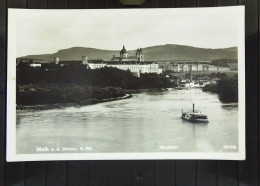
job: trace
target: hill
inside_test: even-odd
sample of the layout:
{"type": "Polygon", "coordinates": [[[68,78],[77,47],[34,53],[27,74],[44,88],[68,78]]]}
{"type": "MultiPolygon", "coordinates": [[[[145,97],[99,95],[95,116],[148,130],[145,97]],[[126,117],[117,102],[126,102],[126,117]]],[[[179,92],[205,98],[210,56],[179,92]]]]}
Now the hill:
{"type": "Polygon", "coordinates": [[[211,62],[213,65],[226,67],[230,67],[231,70],[237,70],[238,68],[238,64],[237,60],[233,59],[221,59],[217,60],[214,60],[211,62]]]}
{"type": "MultiPolygon", "coordinates": [[[[182,45],[168,44],[164,45],[161,45],[143,48],[144,56],[146,61],[153,61],[176,60],[182,60],[203,61],[209,61],[221,59],[237,59],[237,47],[226,48],[220,49],[212,49],[200,48],[182,45]]],[[[82,56],[88,56],[88,59],[102,59],[107,61],[111,59],[113,55],[119,56],[120,51],[112,50],[105,50],[92,48],[78,47],[72,47],[74,48],[62,49],[55,53],[51,54],[47,54],[31,55],[20,57],[21,58],[37,59],[49,61],[53,61],[54,57],[58,57],[62,60],[81,60],[82,56]]],[[[135,55],[136,50],[130,50],[128,55],[135,55]]]]}

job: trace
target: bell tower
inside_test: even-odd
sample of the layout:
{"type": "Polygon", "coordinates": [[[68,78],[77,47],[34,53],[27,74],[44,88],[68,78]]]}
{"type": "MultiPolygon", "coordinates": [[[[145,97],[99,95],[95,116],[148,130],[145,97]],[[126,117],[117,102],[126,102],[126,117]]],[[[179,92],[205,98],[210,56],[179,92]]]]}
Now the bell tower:
{"type": "Polygon", "coordinates": [[[136,56],[138,61],[144,61],[144,55],[142,49],[142,48],[138,49],[137,48],[136,56]]]}

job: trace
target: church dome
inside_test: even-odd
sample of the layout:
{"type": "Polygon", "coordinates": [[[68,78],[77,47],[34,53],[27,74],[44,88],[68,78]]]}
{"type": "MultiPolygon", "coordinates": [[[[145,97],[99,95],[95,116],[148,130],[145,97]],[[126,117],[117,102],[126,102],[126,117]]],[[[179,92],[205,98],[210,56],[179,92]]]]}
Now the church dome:
{"type": "Polygon", "coordinates": [[[125,53],[127,53],[127,49],[126,51],[125,46],[123,46],[123,48],[120,52],[120,54],[125,53]]]}

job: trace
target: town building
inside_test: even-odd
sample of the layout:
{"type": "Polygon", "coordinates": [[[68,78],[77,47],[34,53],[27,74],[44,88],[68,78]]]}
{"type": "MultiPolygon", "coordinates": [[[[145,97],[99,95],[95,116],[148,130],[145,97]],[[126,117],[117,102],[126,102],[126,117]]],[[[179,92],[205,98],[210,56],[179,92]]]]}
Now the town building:
{"type": "MultiPolygon", "coordinates": [[[[198,71],[228,71],[231,69],[228,67],[224,67],[212,65],[208,63],[203,63],[203,64],[196,62],[190,62],[188,63],[175,63],[171,64],[170,69],[170,71],[175,72],[181,72],[198,71]]],[[[163,71],[167,71],[169,69],[168,65],[167,68],[163,68],[163,71]]]]}
{"type": "Polygon", "coordinates": [[[213,65],[209,65],[207,67],[209,72],[210,71],[217,71],[219,69],[215,66],[213,65]]]}
{"type": "Polygon", "coordinates": [[[55,65],[57,65],[61,67],[65,67],[78,66],[82,66],[83,64],[84,63],[80,60],[72,60],[68,61],[59,61],[59,63],[55,65]]]}
{"type": "Polygon", "coordinates": [[[29,64],[30,67],[39,68],[41,67],[41,64],[39,63],[34,62],[34,63],[29,64]]]}
{"type": "Polygon", "coordinates": [[[87,65],[88,62],[88,58],[86,56],[82,56],[82,60],[70,60],[62,61],[58,58],[60,57],[54,57],[54,64],[61,67],[70,67],[75,66],[73,67],[87,65]]]}
{"type": "Polygon", "coordinates": [[[20,59],[16,59],[16,63],[17,69],[30,68],[28,67],[33,68],[40,68],[44,65],[42,64],[45,64],[49,62],[44,60],[38,59],[32,59],[22,58],[18,58],[20,59]]]}
{"type": "Polygon", "coordinates": [[[107,63],[106,63],[102,60],[90,60],[89,62],[88,60],[87,66],[88,64],[88,68],[92,69],[96,69],[103,68],[105,67],[107,63]]]}
{"type": "Polygon", "coordinates": [[[229,67],[225,67],[219,66],[217,67],[218,71],[230,71],[230,68],[229,67]]]}

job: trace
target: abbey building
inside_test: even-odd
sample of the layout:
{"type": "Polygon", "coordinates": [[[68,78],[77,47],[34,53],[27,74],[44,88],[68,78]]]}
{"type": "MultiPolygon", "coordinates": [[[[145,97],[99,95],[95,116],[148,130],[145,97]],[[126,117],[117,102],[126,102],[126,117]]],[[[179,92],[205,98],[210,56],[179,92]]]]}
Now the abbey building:
{"type": "Polygon", "coordinates": [[[111,60],[112,61],[119,61],[121,62],[130,61],[143,62],[144,60],[144,56],[143,52],[141,48],[137,49],[136,54],[135,56],[130,56],[128,52],[125,47],[124,45],[122,49],[120,52],[120,56],[118,57],[117,58],[114,54],[113,57],[111,60]]]}
{"type": "Polygon", "coordinates": [[[125,46],[124,45],[122,49],[120,52],[120,56],[116,58],[115,54],[111,60],[112,61],[106,61],[100,60],[94,61],[96,60],[89,60],[87,63],[89,68],[91,69],[95,69],[107,67],[111,67],[116,68],[127,71],[128,70],[132,72],[135,75],[139,77],[143,73],[152,73],[161,74],[163,69],[159,68],[159,67],[158,63],[151,61],[144,61],[144,54],[141,48],[137,49],[135,56],[130,56],[128,52],[125,48],[125,46]]]}

